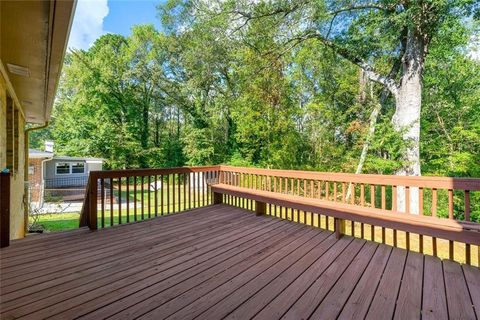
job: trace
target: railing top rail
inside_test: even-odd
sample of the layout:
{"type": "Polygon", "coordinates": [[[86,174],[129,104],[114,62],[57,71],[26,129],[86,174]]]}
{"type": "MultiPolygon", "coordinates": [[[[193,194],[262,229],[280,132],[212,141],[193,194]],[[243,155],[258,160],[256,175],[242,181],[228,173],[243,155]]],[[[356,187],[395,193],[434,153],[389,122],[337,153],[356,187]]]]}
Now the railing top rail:
{"type": "Polygon", "coordinates": [[[165,168],[143,169],[110,170],[98,171],[91,171],[90,174],[93,178],[101,179],[102,178],[117,178],[141,176],[164,175],[178,173],[204,172],[220,170],[220,166],[200,166],[196,167],[187,167],[165,168]]]}
{"type": "Polygon", "coordinates": [[[289,170],[267,169],[240,167],[221,165],[220,168],[221,171],[229,171],[239,173],[254,174],[290,178],[294,178],[310,180],[316,180],[342,182],[351,183],[359,183],[392,186],[404,186],[443,189],[457,189],[475,191],[480,190],[480,178],[462,178],[442,177],[420,176],[406,176],[386,175],[364,174],[335,173],[297,170],[289,170]]]}
{"type": "Polygon", "coordinates": [[[94,178],[112,178],[142,176],[155,175],[164,175],[176,173],[206,172],[209,171],[229,171],[238,173],[253,174],[278,177],[312,180],[370,184],[390,186],[403,186],[442,189],[454,189],[461,190],[480,191],[480,178],[432,177],[434,176],[407,176],[364,174],[336,173],[298,170],[291,170],[269,169],[241,167],[222,165],[215,166],[184,167],[168,168],[142,169],[115,170],[105,171],[93,171],[89,174],[94,178]]]}

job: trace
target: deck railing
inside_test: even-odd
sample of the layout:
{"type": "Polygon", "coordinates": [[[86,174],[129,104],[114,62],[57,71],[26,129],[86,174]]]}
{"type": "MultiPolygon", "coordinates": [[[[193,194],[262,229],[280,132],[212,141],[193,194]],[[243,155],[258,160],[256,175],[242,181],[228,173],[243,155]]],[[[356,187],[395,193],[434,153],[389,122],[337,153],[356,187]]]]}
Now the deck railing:
{"type": "MultiPolygon", "coordinates": [[[[379,209],[393,213],[444,218],[446,222],[453,220],[469,225],[478,231],[480,211],[480,179],[471,178],[423,177],[408,177],[362,174],[329,173],[291,170],[278,170],[221,166],[183,168],[130,170],[91,172],[82,218],[81,225],[87,225],[92,229],[141,220],[160,215],[178,212],[214,203],[210,187],[211,183],[220,183],[244,188],[318,199],[322,201],[379,209]],[[402,208],[397,206],[399,196],[404,197],[402,208]],[[418,207],[411,211],[411,203],[418,207]]],[[[346,224],[345,233],[354,236],[441,257],[480,266],[480,247],[474,244],[442,239],[441,235],[435,236],[428,236],[356,222],[354,216],[346,224]]],[[[280,218],[331,230],[335,228],[334,219],[322,213],[313,213],[267,203],[266,214],[280,218]]],[[[255,211],[255,201],[247,198],[223,194],[222,202],[255,211]]]]}
{"type": "Polygon", "coordinates": [[[218,176],[219,166],[213,167],[190,167],[159,169],[145,169],[102,171],[94,171],[90,172],[80,220],[80,226],[87,226],[91,229],[103,228],[125,223],[140,221],[154,217],[175,213],[212,204],[210,186],[218,176]]]}

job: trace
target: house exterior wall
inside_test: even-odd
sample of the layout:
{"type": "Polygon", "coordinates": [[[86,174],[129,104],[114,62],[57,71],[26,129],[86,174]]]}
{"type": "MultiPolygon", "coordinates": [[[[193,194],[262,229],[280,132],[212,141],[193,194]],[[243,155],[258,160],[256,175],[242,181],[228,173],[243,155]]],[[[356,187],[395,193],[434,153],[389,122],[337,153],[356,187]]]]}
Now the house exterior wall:
{"type": "Polygon", "coordinates": [[[6,168],[6,87],[5,80],[0,72],[0,110],[1,108],[0,117],[0,147],[1,145],[0,152],[0,165],[1,169],[6,168]]]}
{"type": "MultiPolygon", "coordinates": [[[[25,236],[25,227],[24,196],[25,192],[24,187],[24,166],[25,156],[24,151],[25,143],[24,139],[25,135],[25,121],[21,112],[17,108],[19,116],[14,118],[14,127],[16,134],[15,148],[13,156],[16,164],[15,170],[11,170],[11,185],[10,208],[10,239],[16,239],[21,238],[25,236]]],[[[0,118],[0,166],[2,170],[8,166],[7,159],[7,87],[6,82],[2,74],[0,74],[0,103],[1,107],[0,118]]]]}
{"type": "Polygon", "coordinates": [[[12,240],[13,239],[21,238],[25,236],[25,209],[24,205],[25,185],[25,173],[24,171],[25,155],[24,151],[25,147],[24,133],[25,135],[25,121],[21,115],[19,118],[19,141],[17,153],[18,153],[18,162],[19,164],[17,169],[13,176],[11,187],[11,228],[10,232],[12,240]]]}
{"type": "Polygon", "coordinates": [[[88,172],[93,171],[101,171],[102,169],[102,163],[87,163],[87,168],[88,172]]]}

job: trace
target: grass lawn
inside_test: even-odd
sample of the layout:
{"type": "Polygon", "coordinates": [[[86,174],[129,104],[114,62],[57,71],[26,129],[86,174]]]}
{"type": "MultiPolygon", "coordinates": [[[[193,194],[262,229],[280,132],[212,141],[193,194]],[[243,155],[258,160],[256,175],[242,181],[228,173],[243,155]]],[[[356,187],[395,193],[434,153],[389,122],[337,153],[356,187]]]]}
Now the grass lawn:
{"type": "Polygon", "coordinates": [[[46,232],[64,231],[65,230],[75,229],[79,227],[79,221],[80,215],[78,211],[74,213],[64,213],[44,214],[39,217],[38,223],[43,226],[46,232]]]}

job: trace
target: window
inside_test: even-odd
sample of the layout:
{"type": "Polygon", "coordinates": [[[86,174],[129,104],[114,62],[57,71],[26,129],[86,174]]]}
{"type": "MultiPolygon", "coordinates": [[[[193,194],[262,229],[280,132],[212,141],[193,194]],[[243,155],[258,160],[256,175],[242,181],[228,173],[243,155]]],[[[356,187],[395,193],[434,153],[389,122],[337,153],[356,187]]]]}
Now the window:
{"type": "Polygon", "coordinates": [[[6,110],[6,164],[8,169],[13,173],[17,173],[19,166],[20,147],[19,143],[20,123],[20,114],[19,109],[17,109],[12,99],[7,96],[6,103],[7,101],[6,110]]]}
{"type": "Polygon", "coordinates": [[[84,174],[85,172],[85,163],[83,162],[60,162],[56,163],[56,175],[73,174],[84,174]]]}
{"type": "Polygon", "coordinates": [[[56,174],[59,175],[66,174],[70,174],[70,164],[68,163],[56,163],[56,174]]]}
{"type": "Polygon", "coordinates": [[[14,155],[13,163],[14,171],[17,171],[19,167],[19,155],[20,157],[19,148],[19,110],[15,108],[14,113],[14,133],[13,137],[14,149],[15,150],[14,155]]]}
{"type": "Polygon", "coordinates": [[[7,167],[10,171],[14,173],[16,169],[15,165],[15,153],[19,151],[15,147],[15,133],[16,127],[14,119],[15,108],[14,107],[13,100],[9,97],[7,97],[6,114],[6,153],[7,167]]]}
{"type": "Polygon", "coordinates": [[[76,174],[74,173],[78,173],[82,174],[85,173],[85,163],[81,162],[71,163],[71,173],[76,174]]]}

